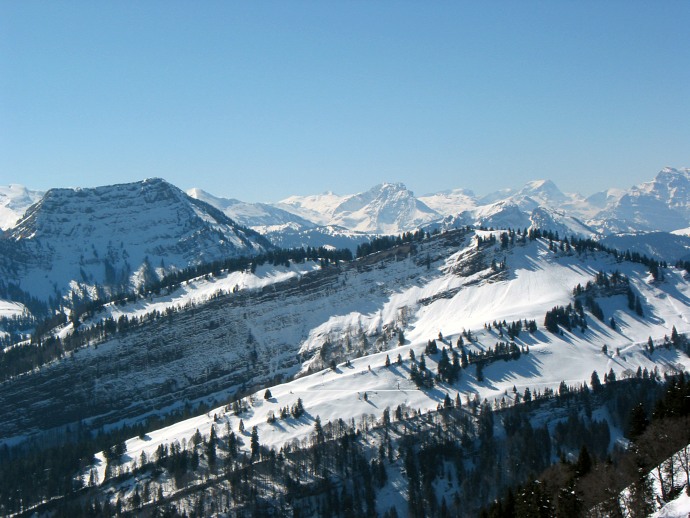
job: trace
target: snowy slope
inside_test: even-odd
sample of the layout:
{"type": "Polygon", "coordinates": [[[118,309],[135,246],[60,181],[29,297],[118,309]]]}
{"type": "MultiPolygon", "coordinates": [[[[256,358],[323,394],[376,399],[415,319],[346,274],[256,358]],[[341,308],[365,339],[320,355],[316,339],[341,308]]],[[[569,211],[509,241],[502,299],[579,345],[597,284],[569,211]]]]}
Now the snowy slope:
{"type": "MultiPolygon", "coordinates": [[[[281,248],[300,248],[328,246],[338,249],[348,248],[354,251],[358,245],[371,239],[371,234],[364,232],[360,232],[336,225],[327,225],[317,224],[289,211],[270,204],[256,203],[247,203],[232,199],[219,198],[199,189],[191,189],[187,192],[191,197],[204,201],[222,211],[233,220],[258,232],[268,239],[271,243],[281,248]]],[[[323,215],[318,215],[316,221],[324,221],[323,215]]],[[[297,196],[292,198],[297,201],[297,196]]]]}
{"type": "Polygon", "coordinates": [[[269,204],[259,203],[248,203],[238,200],[217,197],[198,188],[187,190],[187,194],[193,198],[203,201],[222,211],[231,219],[242,225],[253,229],[263,234],[288,226],[292,228],[307,229],[315,227],[315,224],[292,213],[269,204]]]}
{"type": "MultiPolygon", "coordinates": [[[[363,307],[343,308],[317,326],[312,327],[300,345],[304,373],[318,362],[325,343],[343,347],[364,337],[383,349],[352,361],[350,366],[340,363],[335,371],[328,369],[271,388],[273,399],[263,400],[263,387],[249,397],[250,410],[241,416],[247,430],[257,425],[262,444],[279,448],[282,444],[307,437],[313,431],[313,419],[318,415],[324,423],[338,418],[359,420],[371,414],[379,420],[384,409],[403,404],[419,410],[435,409],[446,393],[463,397],[501,398],[515,386],[519,391],[557,387],[562,380],[572,385],[588,381],[593,370],[603,373],[613,369],[620,378],[631,374],[639,367],[664,370],[690,367],[690,358],[677,351],[658,348],[651,357],[644,349],[649,335],[659,343],[674,325],[680,332],[690,331],[690,311],[686,302],[690,288],[680,271],[668,270],[666,281],[654,284],[643,265],[616,262],[609,256],[597,253],[581,256],[550,252],[545,241],[518,245],[507,251],[491,250],[483,257],[505,257],[509,270],[495,275],[488,269],[469,269],[478,257],[471,240],[450,255],[436,259],[432,269],[406,286],[390,284],[390,277],[376,269],[382,286],[347,275],[345,285],[371,285],[372,291],[363,307]],[[523,332],[515,342],[530,349],[516,361],[499,361],[484,368],[484,381],[478,381],[473,366],[465,370],[457,384],[436,386],[433,390],[418,390],[409,378],[409,352],[412,348],[419,358],[428,340],[443,332],[446,346],[468,328],[477,338],[470,348],[483,351],[502,339],[495,330],[487,331],[483,324],[504,319],[509,322],[519,319],[536,319],[540,328],[533,336],[523,332]],[[629,311],[623,295],[598,300],[608,318],[614,316],[619,326],[614,330],[588,315],[589,328],[584,334],[577,331],[554,335],[540,327],[545,313],[555,305],[570,303],[573,286],[591,280],[598,270],[624,272],[643,301],[644,319],[629,311]],[[267,423],[268,414],[295,402],[302,398],[308,417],[267,423]],[[386,335],[385,329],[404,328],[406,344],[398,347],[396,334],[386,335]],[[386,355],[390,356],[392,367],[384,367],[386,355]],[[609,354],[602,353],[602,344],[608,345],[609,354]],[[395,365],[399,353],[404,363],[395,365]]],[[[133,438],[126,442],[129,455],[135,459],[142,450],[151,455],[159,444],[190,438],[197,428],[206,435],[214,422],[221,438],[227,425],[237,433],[240,418],[221,406],[203,415],[148,434],[145,439],[133,438]]],[[[435,372],[437,357],[429,357],[426,365],[435,372]]],[[[387,269],[407,266],[402,261],[391,264],[387,269]]]]}
{"type": "Polygon", "coordinates": [[[659,232],[648,232],[644,233],[624,234],[617,234],[603,237],[599,242],[613,248],[635,252],[662,260],[673,262],[680,260],[686,261],[690,260],[690,236],[677,233],[659,232]]]}
{"type": "MultiPolygon", "coordinates": [[[[79,350],[73,361],[59,361],[50,367],[0,386],[0,397],[13,404],[6,407],[8,415],[17,417],[0,422],[0,437],[35,432],[41,428],[67,424],[84,407],[80,397],[98,401],[99,407],[89,407],[94,422],[106,423],[116,421],[126,416],[135,418],[153,410],[161,410],[186,399],[197,399],[225,390],[224,398],[238,390],[240,386],[267,382],[276,377],[294,375],[303,362],[314,358],[299,353],[311,330],[320,326],[335,314],[346,315],[370,307],[372,311],[388,298],[390,288],[400,289],[420,282],[424,278],[442,273],[427,270],[423,256],[413,255],[407,250],[398,262],[395,255],[386,255],[370,264],[371,260],[327,268],[308,275],[292,276],[283,282],[252,289],[227,292],[227,286],[214,277],[208,281],[226,287],[207,302],[190,306],[165,318],[158,317],[127,332],[112,335],[96,349],[79,350]],[[18,410],[26,406],[26,400],[40,399],[53,402],[39,413],[18,410]],[[141,377],[141,369],[146,369],[147,376],[141,377]]],[[[424,245],[424,250],[437,256],[452,246],[454,236],[436,239],[424,245]]],[[[367,339],[368,344],[354,343],[352,350],[339,352],[342,357],[382,347],[381,336],[367,339]]],[[[272,275],[258,269],[254,275],[272,275]]],[[[362,336],[355,327],[352,333],[362,336]]]]}
{"type": "Polygon", "coordinates": [[[690,514],[690,496],[686,491],[682,491],[676,499],[666,504],[652,515],[652,518],[687,518],[690,514]]]}
{"type": "Polygon", "coordinates": [[[21,185],[15,184],[11,184],[8,186],[0,186],[0,230],[6,230],[14,226],[28,208],[42,197],[43,193],[39,191],[30,190],[21,185]]]}
{"type": "Polygon", "coordinates": [[[351,197],[353,195],[346,195],[342,196],[329,192],[317,195],[301,196],[291,196],[277,203],[276,206],[300,216],[305,219],[323,225],[329,225],[333,212],[339,205],[351,197]]]}
{"type": "Polygon", "coordinates": [[[445,216],[454,216],[463,212],[471,210],[477,206],[477,200],[475,194],[469,190],[459,188],[426,195],[417,198],[436,212],[445,216]]]}
{"type": "Polygon", "coordinates": [[[368,233],[355,231],[333,225],[319,226],[311,228],[305,228],[290,224],[258,229],[273,244],[282,248],[305,248],[310,247],[317,248],[323,246],[338,249],[348,248],[354,252],[359,244],[369,242],[373,236],[368,233]]]}

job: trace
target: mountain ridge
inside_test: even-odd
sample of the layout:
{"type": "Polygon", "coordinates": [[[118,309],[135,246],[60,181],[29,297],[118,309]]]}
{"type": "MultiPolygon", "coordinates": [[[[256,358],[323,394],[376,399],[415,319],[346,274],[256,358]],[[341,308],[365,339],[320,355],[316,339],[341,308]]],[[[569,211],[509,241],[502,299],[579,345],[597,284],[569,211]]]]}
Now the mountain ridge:
{"type": "Polygon", "coordinates": [[[146,276],[155,278],[162,272],[239,254],[252,255],[272,246],[256,232],[239,226],[211,205],[189,197],[176,187],[160,179],[149,179],[145,181],[86,189],[52,189],[28,209],[22,219],[3,236],[2,260],[0,264],[6,280],[14,281],[33,294],[45,299],[64,293],[69,289],[68,283],[75,281],[93,289],[97,286],[117,291],[128,286],[137,287],[146,276]]]}

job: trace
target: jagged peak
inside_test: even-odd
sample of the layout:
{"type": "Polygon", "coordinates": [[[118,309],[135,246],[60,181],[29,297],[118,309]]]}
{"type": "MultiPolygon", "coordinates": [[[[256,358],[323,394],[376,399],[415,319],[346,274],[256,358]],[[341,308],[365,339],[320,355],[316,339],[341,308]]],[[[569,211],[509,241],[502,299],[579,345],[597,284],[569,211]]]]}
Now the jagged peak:
{"type": "Polygon", "coordinates": [[[681,168],[679,169],[668,166],[666,166],[661,170],[659,174],[663,173],[670,174],[676,174],[689,175],[690,173],[690,168],[681,168]]]}
{"type": "Polygon", "coordinates": [[[675,180],[681,179],[686,180],[690,180],[690,169],[684,168],[679,169],[668,167],[664,167],[656,176],[652,182],[655,183],[663,183],[675,180]]]}
{"type": "Polygon", "coordinates": [[[675,183],[680,182],[690,182],[690,169],[686,168],[677,169],[670,167],[664,167],[652,180],[633,186],[630,192],[634,194],[645,193],[651,193],[660,189],[665,190],[675,183]]]}
{"type": "Polygon", "coordinates": [[[385,183],[378,184],[367,191],[367,193],[377,194],[380,193],[404,193],[410,196],[414,196],[414,193],[408,189],[404,183],[400,182],[383,182],[385,183]]]}

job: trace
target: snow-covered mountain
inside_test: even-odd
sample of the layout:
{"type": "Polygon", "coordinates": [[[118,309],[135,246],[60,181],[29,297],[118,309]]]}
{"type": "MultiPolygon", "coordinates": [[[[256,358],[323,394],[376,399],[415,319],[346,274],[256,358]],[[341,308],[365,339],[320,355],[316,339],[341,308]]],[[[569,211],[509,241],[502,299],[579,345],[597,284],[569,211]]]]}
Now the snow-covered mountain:
{"type": "Polygon", "coordinates": [[[316,224],[295,214],[266,203],[247,203],[239,200],[217,197],[198,188],[194,188],[187,191],[188,195],[195,199],[201,200],[222,211],[227,216],[241,225],[251,228],[263,234],[282,230],[283,228],[304,229],[314,228],[316,224]]]}
{"type": "Polygon", "coordinates": [[[353,195],[347,195],[341,196],[329,191],[321,194],[302,196],[291,196],[277,203],[276,206],[298,215],[307,220],[312,221],[320,225],[328,225],[336,208],[353,195]]]}
{"type": "MultiPolygon", "coordinates": [[[[624,292],[603,296],[598,300],[606,316],[620,323],[615,329],[588,314],[588,331],[554,334],[543,331],[520,339],[535,354],[514,367],[493,364],[485,370],[486,382],[468,375],[445,390],[478,393],[483,397],[499,397],[515,384],[521,390],[537,382],[541,386],[557,386],[561,379],[573,383],[586,379],[593,369],[635,370],[639,364],[652,369],[656,360],[645,355],[643,347],[649,336],[660,340],[674,326],[681,332],[689,332],[687,300],[690,286],[682,271],[667,268],[664,282],[654,282],[646,266],[622,261],[603,252],[574,253],[550,250],[548,240],[518,240],[509,247],[478,245],[478,237],[487,240],[492,232],[457,230],[355,261],[324,269],[309,263],[230,273],[217,279],[199,279],[172,292],[124,306],[112,304],[84,324],[85,329],[105,318],[136,317],[142,324],[108,336],[98,347],[35,374],[36,382],[27,376],[0,387],[0,398],[17,409],[28,399],[51,400],[51,404],[0,422],[0,438],[13,437],[25,430],[67,425],[80,399],[67,400],[70,393],[58,388],[80,371],[72,386],[74,392],[86,391],[98,404],[88,410],[94,423],[107,424],[160,409],[180,398],[196,399],[223,398],[241,385],[263,384],[274,378],[320,371],[334,362],[368,356],[356,365],[363,372],[357,383],[336,375],[318,380],[329,384],[313,413],[326,417],[358,417],[367,402],[346,405],[345,401],[370,383],[384,392],[376,411],[406,401],[424,409],[435,407],[440,397],[434,393],[387,393],[388,385],[398,382],[409,388],[408,369],[382,378],[378,371],[367,375],[366,364],[383,365],[386,353],[407,356],[411,347],[418,355],[429,339],[442,335],[454,344],[467,328],[476,336],[472,347],[482,351],[493,346],[499,332],[484,330],[485,322],[536,320],[541,330],[545,312],[557,305],[571,304],[573,288],[593,280],[599,271],[623,273],[642,302],[644,317],[629,309],[624,292]],[[602,342],[622,349],[625,360],[600,354],[602,342]],[[399,331],[404,332],[406,348],[399,348],[399,331]],[[139,368],[147,369],[147,377],[139,376],[139,368]],[[98,376],[98,388],[92,390],[94,376],[98,376]],[[505,263],[504,269],[496,269],[495,263],[505,263]],[[170,307],[176,314],[164,318],[170,307]]],[[[310,420],[298,429],[274,430],[276,446],[312,429],[310,420]]],[[[263,409],[246,422],[261,427],[263,437],[270,437],[263,409]]],[[[690,364],[679,352],[663,355],[663,360],[690,364]]],[[[286,388],[281,397],[295,401],[286,388]]],[[[71,323],[62,333],[70,334],[71,323]]]]}
{"type": "Polygon", "coordinates": [[[545,230],[550,230],[554,232],[558,232],[560,236],[594,237],[596,234],[595,230],[576,217],[563,210],[539,206],[532,210],[530,217],[530,228],[545,230]]]}
{"type": "Polygon", "coordinates": [[[286,245],[301,244],[337,246],[334,237],[351,247],[356,246],[355,241],[346,233],[355,232],[363,235],[396,234],[422,227],[445,228],[462,225],[473,225],[498,228],[540,228],[583,237],[603,236],[621,233],[660,231],[668,232],[686,228],[690,225],[690,170],[665,168],[653,181],[627,189],[611,188],[585,198],[579,194],[562,192],[551,180],[532,180],[519,189],[503,189],[478,197],[471,191],[459,188],[425,195],[417,198],[402,184],[390,183],[378,185],[360,194],[339,195],[329,192],[317,195],[289,197],[275,204],[248,204],[235,200],[224,200],[198,190],[190,191],[191,195],[204,199],[234,219],[270,237],[272,242],[286,245]]]}
{"type": "MultiPolygon", "coordinates": [[[[163,497],[172,497],[198,474],[173,482],[165,463],[141,475],[127,475],[143,459],[159,460],[161,449],[193,448],[197,429],[204,442],[214,434],[218,441],[218,460],[225,460],[231,433],[239,439],[239,454],[252,455],[249,430],[255,429],[265,449],[293,451],[310,446],[317,422],[328,429],[341,421],[356,427],[360,436],[370,433],[375,457],[380,443],[376,431],[398,407],[440,424],[444,415],[436,410],[447,400],[460,399],[469,419],[475,419],[468,402],[486,400],[491,409],[518,403],[515,393],[557,391],[562,383],[575,387],[589,380],[592,371],[613,372],[620,379],[635,375],[636,370],[672,372],[690,367],[690,358],[679,349],[660,346],[673,327],[682,332],[690,331],[686,302],[690,287],[681,270],[665,269],[663,281],[654,281],[645,265],[623,261],[603,252],[552,249],[547,239],[518,239],[506,248],[490,240],[500,232],[454,230],[357,260],[325,268],[309,262],[228,273],[211,279],[198,278],[166,294],[152,295],[133,304],[111,304],[82,324],[82,333],[105,320],[135,322],[128,327],[99,337],[70,357],[0,385],[0,395],[7,417],[0,422],[0,440],[7,445],[66,426],[109,429],[200,402],[209,405],[203,413],[133,434],[125,442],[117,474],[107,451],[96,454],[83,471],[84,482],[114,501],[119,497],[129,507],[134,490],[150,482],[163,497]],[[423,358],[429,373],[439,373],[442,354],[425,351],[430,338],[447,350],[464,336],[464,351],[482,355],[508,339],[506,327],[494,327],[501,322],[535,320],[539,329],[510,338],[523,353],[518,358],[489,361],[481,368],[471,363],[454,382],[436,379],[430,387],[418,387],[411,378],[423,358]],[[643,316],[629,309],[625,291],[593,292],[605,316],[604,322],[586,310],[587,331],[578,326],[555,333],[543,328],[544,314],[556,305],[565,306],[573,302],[573,287],[592,281],[599,272],[622,274],[641,301],[643,316]],[[281,413],[302,403],[304,415],[281,417],[281,413]],[[646,348],[650,337],[659,347],[651,354],[646,348]],[[233,401],[247,407],[234,411],[233,401]]],[[[375,489],[384,512],[391,504],[378,485],[375,489]]],[[[207,453],[199,460],[200,478],[209,471],[207,453]]],[[[66,344],[74,325],[68,324],[59,331],[66,344]]],[[[399,490],[401,516],[407,510],[404,490],[399,490]]],[[[391,477],[394,469],[397,453],[387,461],[391,477]]],[[[401,431],[406,424],[403,417],[395,418],[401,431]]]]}
{"type": "Polygon", "coordinates": [[[460,188],[429,194],[419,197],[419,200],[438,213],[444,216],[454,216],[463,212],[471,210],[477,206],[478,202],[475,194],[470,190],[460,188]]]}
{"type": "Polygon", "coordinates": [[[372,234],[365,232],[356,231],[334,225],[321,225],[313,227],[304,227],[292,224],[287,224],[279,227],[272,227],[262,234],[273,244],[282,248],[317,248],[321,247],[343,249],[347,248],[354,252],[358,245],[372,240],[372,234]]]}
{"type": "Polygon", "coordinates": [[[11,184],[8,186],[0,186],[0,230],[6,230],[14,226],[24,213],[28,207],[39,200],[44,194],[39,191],[30,190],[23,186],[18,184],[11,184]]]}
{"type": "Polygon", "coordinates": [[[676,169],[666,167],[652,181],[641,184],[632,188],[595,216],[592,222],[602,233],[617,233],[647,231],[663,231],[670,232],[678,229],[687,228],[690,224],[690,169],[676,169]]]}
{"type": "Polygon", "coordinates": [[[585,201],[592,207],[600,211],[613,204],[623,196],[627,192],[623,189],[617,188],[609,188],[609,189],[595,193],[587,197],[585,201]]]}
{"type": "Polygon", "coordinates": [[[537,229],[557,232],[562,236],[592,237],[597,233],[582,221],[564,211],[539,205],[530,210],[525,209],[521,207],[511,199],[477,207],[472,210],[467,210],[454,217],[449,215],[440,223],[432,225],[432,228],[446,229],[451,228],[458,228],[467,225],[486,228],[537,229]]]}
{"type": "MultiPolygon", "coordinates": [[[[62,348],[47,366],[33,356],[0,384],[4,415],[0,423],[0,446],[18,444],[29,438],[57,437],[78,428],[82,434],[148,422],[122,443],[126,456],[103,451],[77,464],[87,491],[136,510],[135,495],[150,502],[149,488],[161,499],[184,498],[185,484],[199,480],[208,487],[228,480],[231,439],[239,437],[238,452],[257,473],[267,474],[272,461],[313,444],[316,427],[353,426],[352,439],[371,433],[372,456],[362,458],[366,467],[385,460],[392,482],[372,489],[381,503],[376,512],[384,514],[395,497],[404,516],[407,482],[401,478],[401,441],[392,445],[373,437],[398,406],[411,412],[431,428],[445,419],[439,409],[452,400],[486,402],[490,409],[519,403],[517,393],[556,391],[588,381],[593,370],[626,379],[638,370],[674,372],[690,367],[690,359],[680,347],[670,347],[663,336],[690,331],[688,303],[690,287],[685,271],[670,267],[656,280],[646,264],[629,262],[602,251],[550,246],[549,239],[530,239],[521,232],[504,241],[500,231],[446,228],[446,232],[421,237],[351,262],[332,263],[317,259],[216,272],[182,282],[159,293],[145,293],[134,302],[110,303],[75,322],[64,322],[41,339],[62,348]],[[606,318],[596,317],[590,306],[581,308],[586,322],[552,332],[544,329],[546,311],[574,303],[573,288],[595,280],[601,271],[625,279],[624,289],[593,288],[590,294],[606,318]],[[429,339],[437,339],[439,348],[459,347],[463,336],[467,352],[482,358],[510,340],[521,354],[514,357],[469,362],[455,381],[441,379],[442,352],[428,353],[429,339]],[[188,448],[207,448],[183,477],[174,476],[165,458],[188,448]],[[508,325],[496,326],[501,322],[534,322],[538,329],[508,338],[508,325]],[[421,387],[411,379],[423,362],[434,381],[421,387]],[[267,456],[253,452],[250,428],[260,437],[267,456]],[[159,464],[130,477],[128,473],[148,460],[159,464]],[[630,309],[627,287],[638,302],[641,311],[630,309]],[[304,405],[304,414],[289,415],[296,405],[304,405]],[[206,409],[190,418],[199,403],[206,409]],[[650,337],[658,349],[648,350],[650,337]]],[[[217,258],[262,251],[269,246],[261,236],[236,224],[228,215],[158,179],[94,189],[49,191],[0,242],[2,279],[16,279],[33,294],[52,294],[61,279],[73,279],[95,290],[96,284],[135,284],[158,269],[170,269],[217,258]]],[[[586,224],[553,205],[558,196],[547,184],[544,195],[535,192],[489,203],[469,207],[459,215],[446,217],[458,223],[517,229],[545,227],[563,234],[592,232],[586,224]]],[[[386,185],[339,202],[328,216],[351,224],[401,228],[404,223],[440,214],[418,202],[402,185],[386,185]]],[[[241,207],[226,200],[241,215],[267,219],[282,214],[260,206],[241,207]]],[[[25,343],[15,345],[8,362],[39,349],[25,343]]],[[[444,488],[460,488],[460,476],[445,475],[444,488]]],[[[475,437],[469,432],[462,447],[469,450],[475,437]]],[[[409,425],[403,416],[395,418],[401,431],[409,425]]],[[[476,411],[464,411],[468,422],[478,419],[476,411]]],[[[216,508],[234,506],[229,497],[216,508]]],[[[337,235],[354,231],[332,227],[337,235]]]]}
{"type": "MultiPolygon", "coordinates": [[[[564,193],[550,180],[537,180],[529,182],[519,190],[500,190],[477,200],[477,205],[483,207],[483,213],[491,212],[490,207],[499,203],[516,205],[523,212],[531,216],[532,212],[536,209],[544,209],[549,212],[562,215],[567,218],[577,218],[581,222],[572,224],[571,233],[586,235],[592,233],[591,229],[585,229],[584,233],[580,233],[582,222],[600,210],[600,207],[593,205],[579,194],[564,193]]],[[[544,222],[543,216],[535,216],[540,222],[544,222]]]]}
{"type": "Polygon", "coordinates": [[[458,189],[437,194],[424,196],[422,200],[426,201],[440,213],[445,214],[443,221],[432,225],[432,228],[455,228],[467,225],[491,228],[530,228],[557,231],[562,235],[574,235],[582,237],[591,237],[597,233],[578,216],[596,212],[581,196],[574,194],[565,194],[559,190],[553,182],[546,180],[528,182],[521,190],[504,189],[483,197],[478,198],[470,191],[458,189]]]}
{"type": "MultiPolygon", "coordinates": [[[[358,245],[371,239],[371,235],[335,225],[316,223],[326,220],[322,214],[317,215],[316,222],[307,220],[296,213],[314,214],[308,210],[301,210],[302,204],[295,196],[292,204],[286,204],[294,213],[277,206],[263,203],[248,203],[237,200],[216,197],[200,189],[194,188],[186,193],[192,197],[204,201],[221,211],[235,221],[258,232],[275,245],[282,248],[330,247],[339,249],[348,248],[354,251],[358,245]]],[[[307,197],[303,205],[315,207],[319,205],[318,196],[307,197]]],[[[325,194],[326,200],[335,195],[325,194]]]]}
{"type": "Polygon", "coordinates": [[[514,195],[516,196],[529,197],[543,205],[551,207],[554,206],[561,206],[571,200],[573,196],[567,196],[550,180],[535,180],[529,182],[514,195]]]}
{"type": "Polygon", "coordinates": [[[601,243],[612,248],[634,252],[661,260],[675,262],[679,260],[686,261],[690,261],[690,236],[665,232],[648,232],[644,233],[620,234],[606,236],[600,239],[601,243]]]}
{"type": "Polygon", "coordinates": [[[27,292],[42,299],[66,292],[72,281],[85,287],[130,288],[166,271],[222,257],[263,250],[271,243],[283,247],[346,247],[352,249],[376,235],[400,233],[421,228],[455,228],[467,225],[489,228],[535,228],[556,231],[561,235],[601,238],[619,233],[627,234],[614,242],[635,251],[667,254],[668,261],[686,257],[683,240],[668,234],[649,234],[653,231],[678,231],[690,227],[690,170],[665,168],[651,181],[625,191],[610,189],[586,199],[576,194],[563,193],[551,180],[531,181],[519,190],[502,190],[480,198],[470,191],[458,189],[417,197],[402,184],[385,183],[362,193],[341,196],[332,193],[310,196],[294,196],[272,205],[221,198],[195,188],[187,195],[161,180],[92,189],[52,189],[15,224],[9,223],[41,194],[16,185],[0,189],[0,212],[7,229],[2,241],[4,279],[17,283],[27,292]],[[630,233],[646,231],[637,244],[631,242],[630,233]],[[266,237],[265,242],[249,228],[266,237]]]}
{"type": "Polygon", "coordinates": [[[63,294],[77,282],[92,291],[98,286],[107,290],[130,289],[157,277],[160,273],[218,259],[244,254],[251,255],[267,249],[271,245],[255,232],[239,226],[222,213],[204,202],[193,199],[177,188],[159,178],[139,182],[87,189],[52,189],[26,211],[25,215],[2,239],[0,251],[0,269],[5,280],[15,282],[32,295],[44,300],[63,294]]]}
{"type": "Polygon", "coordinates": [[[338,205],[334,210],[332,216],[332,223],[357,231],[384,234],[394,234],[414,230],[423,225],[439,218],[439,214],[414,197],[413,193],[400,183],[387,183],[378,185],[366,192],[352,196],[338,205]]]}
{"type": "Polygon", "coordinates": [[[329,192],[323,195],[294,197],[283,200],[278,206],[321,224],[327,223],[362,232],[395,234],[421,226],[429,225],[433,228],[471,224],[497,228],[530,226],[586,237],[645,231],[675,231],[690,226],[690,169],[664,168],[653,181],[627,189],[611,188],[585,198],[578,194],[564,193],[551,180],[537,180],[529,182],[520,189],[504,189],[479,197],[469,190],[457,189],[421,196],[415,200],[410,192],[400,184],[382,184],[362,194],[341,196],[329,192]]]}
{"type": "Polygon", "coordinates": [[[425,224],[440,218],[439,214],[417,198],[402,183],[386,183],[375,186],[367,192],[346,196],[340,196],[330,193],[314,196],[286,198],[277,205],[322,225],[331,225],[345,228],[349,230],[374,234],[398,234],[402,232],[415,230],[425,224]]]}

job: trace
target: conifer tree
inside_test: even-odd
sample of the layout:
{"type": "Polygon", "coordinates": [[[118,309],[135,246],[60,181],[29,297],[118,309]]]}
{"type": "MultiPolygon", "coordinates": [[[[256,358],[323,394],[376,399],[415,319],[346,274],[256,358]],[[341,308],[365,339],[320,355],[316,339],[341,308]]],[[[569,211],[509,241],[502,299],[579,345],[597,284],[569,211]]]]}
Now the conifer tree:
{"type": "Polygon", "coordinates": [[[320,417],[317,414],[315,421],[314,427],[314,431],[317,443],[320,444],[324,442],[325,440],[324,432],[321,423],[320,417]]]}
{"type": "Polygon", "coordinates": [[[216,448],[217,436],[215,430],[215,426],[212,424],[209,439],[206,445],[206,454],[208,461],[209,468],[213,469],[215,465],[216,461],[216,448]]]}
{"type": "Polygon", "coordinates": [[[260,449],[259,439],[257,425],[252,428],[250,444],[252,457],[256,457],[259,453],[260,449]]]}
{"type": "Polygon", "coordinates": [[[594,392],[597,392],[601,390],[602,386],[601,380],[600,379],[596,370],[592,372],[590,382],[591,387],[594,392]]]}

